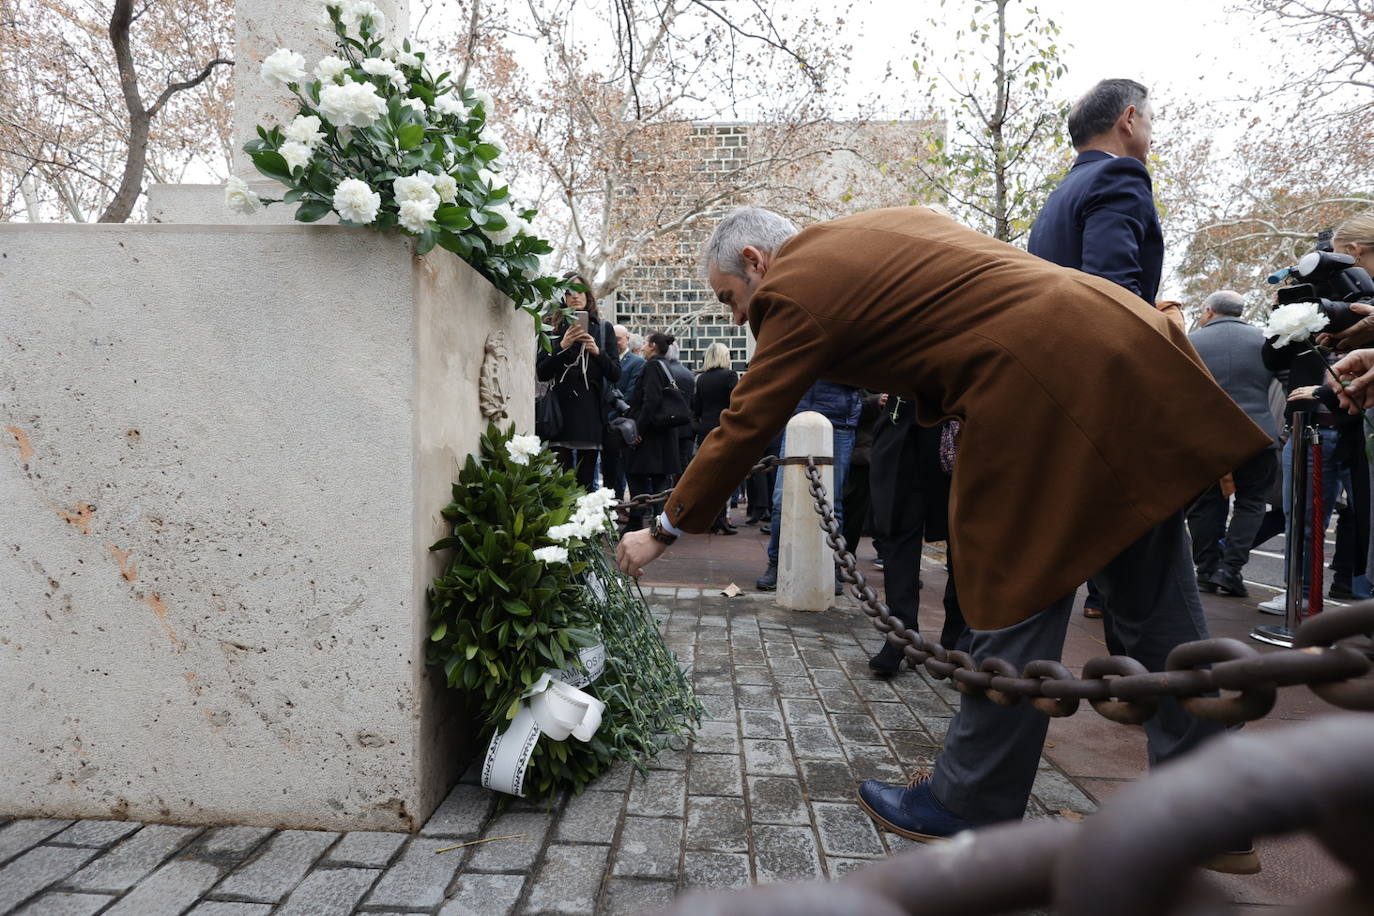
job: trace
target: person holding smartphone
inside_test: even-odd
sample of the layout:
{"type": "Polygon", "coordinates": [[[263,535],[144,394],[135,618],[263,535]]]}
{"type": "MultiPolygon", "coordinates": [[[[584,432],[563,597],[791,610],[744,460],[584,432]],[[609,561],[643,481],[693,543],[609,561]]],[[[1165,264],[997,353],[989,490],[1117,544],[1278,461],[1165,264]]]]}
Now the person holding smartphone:
{"type": "Polygon", "coordinates": [[[563,305],[575,311],[573,321],[566,321],[557,310],[553,314],[555,343],[551,352],[539,351],[536,362],[537,380],[552,382],[562,415],[562,426],[548,444],[563,466],[575,471],[579,485],[590,490],[595,486],[596,462],[602,447],[607,420],[602,405],[607,389],[620,379],[620,368],[613,326],[600,318],[589,282],[574,271],[563,275],[584,287],[586,291],[570,291],[564,295],[563,305]]]}

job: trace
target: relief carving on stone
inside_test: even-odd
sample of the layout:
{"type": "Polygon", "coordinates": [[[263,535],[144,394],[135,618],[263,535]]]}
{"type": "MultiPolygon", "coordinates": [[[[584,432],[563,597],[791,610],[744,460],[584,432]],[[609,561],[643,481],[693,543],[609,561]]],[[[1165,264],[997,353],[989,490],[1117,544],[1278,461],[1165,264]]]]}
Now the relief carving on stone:
{"type": "Polygon", "coordinates": [[[484,354],[479,377],[479,407],[482,414],[489,422],[507,418],[506,406],[509,398],[510,378],[509,360],[504,331],[498,329],[489,334],[484,345],[484,354]]]}

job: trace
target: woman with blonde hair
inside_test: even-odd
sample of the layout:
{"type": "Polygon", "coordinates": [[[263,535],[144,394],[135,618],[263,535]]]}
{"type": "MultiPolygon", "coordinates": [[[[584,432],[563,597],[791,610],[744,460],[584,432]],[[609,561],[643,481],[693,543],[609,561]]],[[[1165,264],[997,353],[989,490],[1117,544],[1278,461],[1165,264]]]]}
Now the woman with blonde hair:
{"type": "MultiPolygon", "coordinates": [[[[691,405],[696,430],[698,448],[708,434],[718,426],[721,412],[729,406],[731,394],[740,378],[733,369],[729,349],[724,343],[716,342],[708,346],[703,363],[703,369],[697,377],[691,405]]],[[[735,534],[736,530],[729,520],[726,506],[722,508],[710,531],[722,534],[735,534]]]]}

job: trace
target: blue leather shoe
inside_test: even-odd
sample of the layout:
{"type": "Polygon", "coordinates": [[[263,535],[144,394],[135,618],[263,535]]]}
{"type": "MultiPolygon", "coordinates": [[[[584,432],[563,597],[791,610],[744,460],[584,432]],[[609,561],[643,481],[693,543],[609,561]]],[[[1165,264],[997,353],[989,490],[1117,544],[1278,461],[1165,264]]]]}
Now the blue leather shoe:
{"type": "Polygon", "coordinates": [[[901,836],[921,842],[931,842],[943,840],[975,826],[948,811],[935,798],[927,781],[928,777],[924,774],[915,778],[906,787],[873,780],[863,781],[858,791],[860,805],[878,825],[901,836]]]}

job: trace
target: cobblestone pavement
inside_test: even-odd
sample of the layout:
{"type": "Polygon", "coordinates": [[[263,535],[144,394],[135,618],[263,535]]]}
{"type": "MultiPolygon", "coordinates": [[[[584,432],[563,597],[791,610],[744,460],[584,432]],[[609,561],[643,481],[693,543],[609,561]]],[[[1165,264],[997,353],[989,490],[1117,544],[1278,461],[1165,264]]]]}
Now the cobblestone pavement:
{"type": "MultiPolygon", "coordinates": [[[[865,663],[877,637],[852,602],[823,614],[786,613],[758,596],[729,599],[693,588],[658,588],[648,594],[671,647],[690,668],[708,715],[691,747],[658,756],[646,777],[620,765],[579,796],[561,799],[550,809],[519,802],[497,816],[494,795],[465,778],[417,835],[274,830],[239,826],[203,828],[101,821],[17,820],[0,825],[0,912],[70,916],[93,914],[240,916],[263,914],[425,913],[429,914],[651,913],[685,889],[834,877],[910,845],[878,830],[853,802],[855,783],[869,777],[896,780],[933,759],[959,696],[953,688],[908,671],[887,684],[869,676],[865,663]],[[522,836],[441,852],[460,842],[511,835],[522,836]]],[[[1029,817],[1090,812],[1095,803],[1054,764],[1041,762],[1029,817]]]]}

